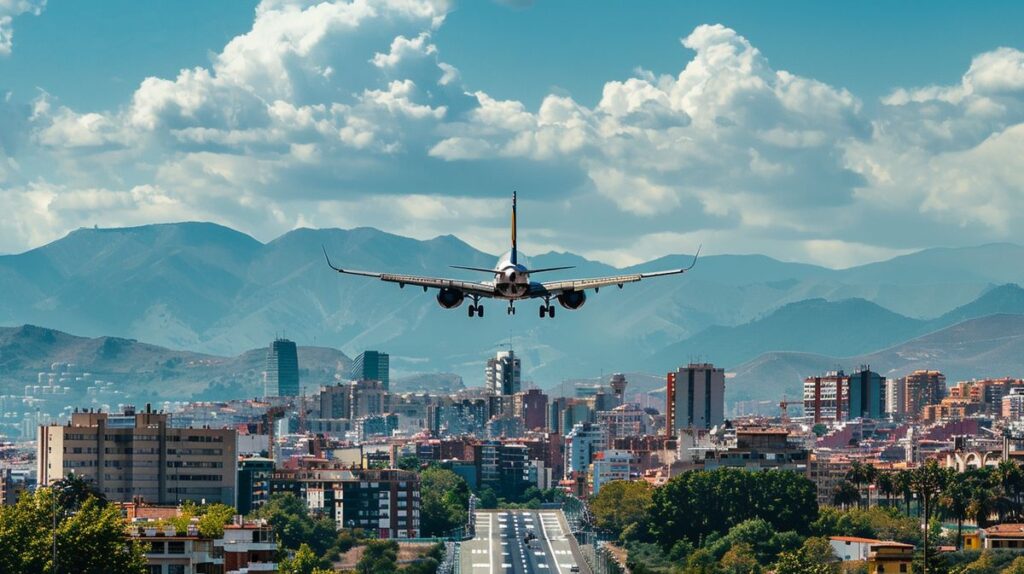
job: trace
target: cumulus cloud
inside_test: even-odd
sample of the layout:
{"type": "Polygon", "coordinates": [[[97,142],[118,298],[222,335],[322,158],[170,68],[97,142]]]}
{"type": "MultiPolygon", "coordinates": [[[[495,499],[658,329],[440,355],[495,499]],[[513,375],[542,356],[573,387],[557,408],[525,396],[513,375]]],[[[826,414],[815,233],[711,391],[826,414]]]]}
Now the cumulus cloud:
{"type": "Polygon", "coordinates": [[[766,252],[783,257],[843,265],[955,238],[968,242],[1008,236],[1024,211],[1024,184],[1016,166],[1024,138],[1024,57],[1016,50],[1001,47],[977,56],[957,86],[900,87],[869,110],[849,90],[779,69],[741,34],[722,25],[700,25],[681,39],[680,51],[693,54],[678,73],[657,75],[639,68],[631,77],[608,79],[593,106],[566,94],[551,94],[533,106],[467,85],[436,40],[450,6],[427,0],[324,2],[265,0],[256,8],[252,29],[231,40],[205,65],[142,81],[124,107],[112,110],[75,110],[61,104],[59,95],[41,94],[28,111],[8,106],[0,118],[27,137],[0,136],[0,207],[24,214],[29,224],[0,228],[0,250],[32,246],[102,214],[111,216],[100,224],[181,218],[212,218],[267,238],[298,225],[371,225],[419,237],[451,231],[494,252],[503,247],[507,193],[518,187],[533,208],[529,231],[535,248],[571,249],[620,264],[691,249],[702,239],[716,251],[766,252]],[[866,236],[865,221],[916,223],[917,235],[880,223],[866,236]]]}

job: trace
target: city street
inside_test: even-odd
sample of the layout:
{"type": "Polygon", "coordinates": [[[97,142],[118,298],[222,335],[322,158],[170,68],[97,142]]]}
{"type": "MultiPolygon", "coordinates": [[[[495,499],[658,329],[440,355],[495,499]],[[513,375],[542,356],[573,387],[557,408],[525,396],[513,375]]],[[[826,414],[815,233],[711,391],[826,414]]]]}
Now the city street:
{"type": "Polygon", "coordinates": [[[476,537],[462,544],[461,555],[461,573],[466,574],[572,574],[574,566],[578,566],[579,572],[590,573],[568,531],[568,527],[562,512],[557,510],[528,511],[513,510],[509,511],[477,511],[476,516],[476,537]],[[528,542],[524,539],[532,532],[536,537],[528,542]]]}

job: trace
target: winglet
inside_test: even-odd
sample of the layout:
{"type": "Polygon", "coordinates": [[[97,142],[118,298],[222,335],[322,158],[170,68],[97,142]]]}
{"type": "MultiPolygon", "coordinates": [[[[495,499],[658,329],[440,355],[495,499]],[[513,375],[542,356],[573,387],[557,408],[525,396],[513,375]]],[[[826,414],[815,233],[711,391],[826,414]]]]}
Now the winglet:
{"type": "Polygon", "coordinates": [[[328,254],[324,245],[322,245],[323,252],[328,265],[330,267],[334,270],[338,272],[344,272],[343,269],[334,266],[329,258],[328,254]]]}
{"type": "Polygon", "coordinates": [[[686,268],[687,271],[691,269],[695,266],[701,250],[703,244],[699,244],[698,248],[695,254],[692,262],[690,266],[686,268]]]}

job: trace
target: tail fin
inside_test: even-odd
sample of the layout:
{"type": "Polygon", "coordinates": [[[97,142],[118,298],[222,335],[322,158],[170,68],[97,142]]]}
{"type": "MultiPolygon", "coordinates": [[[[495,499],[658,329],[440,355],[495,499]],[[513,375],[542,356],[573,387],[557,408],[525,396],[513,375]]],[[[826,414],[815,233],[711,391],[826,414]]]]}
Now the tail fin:
{"type": "Polygon", "coordinates": [[[516,206],[517,200],[516,191],[514,191],[512,201],[511,235],[511,245],[510,258],[512,264],[517,264],[517,244],[516,231],[517,227],[516,214],[516,206]]]}

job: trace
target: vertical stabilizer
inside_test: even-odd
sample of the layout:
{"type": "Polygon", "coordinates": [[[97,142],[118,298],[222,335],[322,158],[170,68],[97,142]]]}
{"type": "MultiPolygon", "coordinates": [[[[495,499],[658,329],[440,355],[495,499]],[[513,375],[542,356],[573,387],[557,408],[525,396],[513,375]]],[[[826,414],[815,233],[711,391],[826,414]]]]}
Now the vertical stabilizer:
{"type": "Polygon", "coordinates": [[[517,244],[516,231],[517,227],[516,214],[516,205],[517,201],[516,192],[513,192],[512,205],[511,230],[511,250],[510,252],[512,264],[517,264],[517,244]]]}

